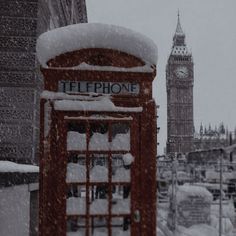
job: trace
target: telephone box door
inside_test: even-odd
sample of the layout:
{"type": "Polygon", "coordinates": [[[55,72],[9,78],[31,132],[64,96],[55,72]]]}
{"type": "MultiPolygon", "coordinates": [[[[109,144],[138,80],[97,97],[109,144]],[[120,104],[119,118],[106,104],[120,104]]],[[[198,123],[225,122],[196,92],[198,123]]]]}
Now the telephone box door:
{"type": "Polygon", "coordinates": [[[114,116],[110,115],[72,116],[64,116],[63,127],[66,131],[62,138],[63,147],[61,151],[64,155],[65,182],[66,190],[65,196],[66,206],[66,230],[68,236],[77,235],[89,236],[98,235],[118,236],[140,235],[140,209],[139,172],[139,142],[138,115],[129,116],[119,115],[114,116]]]}

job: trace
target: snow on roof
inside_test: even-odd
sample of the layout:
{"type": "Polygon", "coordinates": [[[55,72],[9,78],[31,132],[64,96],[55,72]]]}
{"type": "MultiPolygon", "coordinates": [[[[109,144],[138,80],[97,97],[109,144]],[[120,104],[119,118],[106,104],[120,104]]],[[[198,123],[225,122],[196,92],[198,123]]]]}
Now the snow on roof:
{"type": "Polygon", "coordinates": [[[185,200],[189,197],[202,197],[206,200],[204,201],[212,201],[212,195],[206,188],[198,186],[182,185],[184,186],[178,186],[177,191],[177,201],[180,202],[185,200]]]}
{"type": "Polygon", "coordinates": [[[7,161],[0,161],[0,172],[19,172],[24,173],[35,172],[39,172],[39,167],[37,166],[25,164],[18,164],[13,162],[7,161]]]}
{"type": "Polygon", "coordinates": [[[66,111],[102,111],[121,112],[142,112],[142,107],[121,107],[115,106],[115,105],[107,96],[103,96],[100,100],[90,101],[77,101],[65,100],[55,101],[54,104],[54,108],[55,110],[66,111]]]}
{"type": "Polygon", "coordinates": [[[63,27],[59,28],[46,32],[39,36],[36,47],[37,56],[39,61],[42,66],[47,67],[46,63],[51,59],[59,55],[67,52],[71,52],[76,50],[90,48],[103,48],[112,49],[128,53],[137,57],[143,60],[144,62],[148,62],[152,64],[156,64],[157,60],[157,48],[155,44],[152,40],[145,36],[139,33],[129,29],[123,27],[98,23],[86,23],[82,24],[76,24],[63,27]]]}

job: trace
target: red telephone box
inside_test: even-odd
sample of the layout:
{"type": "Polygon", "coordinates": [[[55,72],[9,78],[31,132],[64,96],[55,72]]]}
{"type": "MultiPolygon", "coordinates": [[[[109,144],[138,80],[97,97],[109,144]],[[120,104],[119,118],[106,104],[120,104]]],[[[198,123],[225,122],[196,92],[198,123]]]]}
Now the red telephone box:
{"type": "Polygon", "coordinates": [[[68,236],[117,235],[148,236],[156,235],[156,107],[152,95],[152,82],[156,75],[155,62],[155,45],[147,38],[124,28],[99,24],[82,24],[64,27],[45,33],[38,39],[37,46],[38,57],[42,66],[41,70],[44,77],[44,91],[41,97],[40,154],[40,213],[39,234],[45,236],[68,236]],[[119,43],[121,39],[124,44],[130,44],[132,48],[123,48],[119,43]],[[84,34],[91,43],[83,41],[84,34]],[[138,44],[140,48],[138,52],[134,49],[138,44]],[[49,49],[53,51],[50,56],[49,49]]]}

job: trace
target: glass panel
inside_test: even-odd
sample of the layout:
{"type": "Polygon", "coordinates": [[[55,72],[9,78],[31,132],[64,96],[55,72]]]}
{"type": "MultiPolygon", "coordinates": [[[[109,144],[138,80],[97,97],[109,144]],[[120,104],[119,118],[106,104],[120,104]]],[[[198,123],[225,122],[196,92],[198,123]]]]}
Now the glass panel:
{"type": "Polygon", "coordinates": [[[123,156],[121,155],[113,155],[112,158],[112,182],[130,182],[131,177],[130,176],[130,167],[124,165],[123,156]]]}
{"type": "Polygon", "coordinates": [[[70,151],[74,150],[75,151],[82,150],[86,150],[86,133],[81,133],[74,131],[70,131],[68,132],[67,133],[67,150],[70,151]]]}
{"type": "Polygon", "coordinates": [[[111,221],[112,229],[112,236],[128,236],[132,235],[130,233],[130,217],[128,216],[126,217],[113,217],[111,221]]]}
{"type": "Polygon", "coordinates": [[[107,219],[108,218],[100,216],[102,217],[92,217],[90,221],[90,235],[97,236],[107,236],[108,234],[108,224],[107,219]]]}
{"type": "Polygon", "coordinates": [[[93,215],[108,215],[108,185],[104,184],[100,184],[102,185],[98,185],[90,187],[90,192],[89,190],[90,196],[90,214],[93,215]]]}
{"type": "Polygon", "coordinates": [[[108,124],[96,123],[92,124],[91,123],[90,130],[90,137],[89,146],[89,150],[102,150],[106,151],[109,150],[108,133],[108,124]]]}
{"type": "Polygon", "coordinates": [[[67,169],[67,173],[66,182],[69,183],[73,183],[78,182],[76,183],[86,182],[86,159],[84,155],[71,155],[68,160],[67,169]]]}
{"type": "Polygon", "coordinates": [[[97,155],[93,155],[90,160],[90,164],[91,168],[90,173],[90,182],[108,182],[108,167],[107,169],[108,163],[108,157],[107,155],[95,154],[97,155]]]}
{"type": "Polygon", "coordinates": [[[81,217],[68,217],[67,222],[67,236],[85,236],[86,219],[81,217]]]}
{"type": "Polygon", "coordinates": [[[81,185],[72,184],[68,186],[67,197],[67,204],[66,211],[67,215],[84,215],[86,212],[86,187],[85,185],[79,186],[81,185]]]}
{"type": "Polygon", "coordinates": [[[81,123],[71,122],[68,124],[67,141],[67,150],[69,151],[76,150],[74,151],[82,150],[86,150],[86,124],[82,122],[81,123]]]}
{"type": "Polygon", "coordinates": [[[124,150],[129,151],[130,149],[130,131],[129,124],[127,123],[116,123],[112,124],[111,133],[112,131],[112,137],[111,150],[124,150]]]}
{"type": "Polygon", "coordinates": [[[112,195],[112,214],[130,214],[131,210],[130,197],[130,186],[128,186],[114,185],[112,195]]]}

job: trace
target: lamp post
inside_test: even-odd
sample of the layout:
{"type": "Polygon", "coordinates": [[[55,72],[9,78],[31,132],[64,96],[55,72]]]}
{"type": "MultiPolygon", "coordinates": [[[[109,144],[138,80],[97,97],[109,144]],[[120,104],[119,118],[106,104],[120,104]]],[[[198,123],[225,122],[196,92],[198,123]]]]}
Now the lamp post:
{"type": "Polygon", "coordinates": [[[222,197],[223,185],[222,180],[223,182],[223,173],[222,166],[224,151],[223,149],[219,150],[221,151],[220,154],[220,197],[219,201],[220,199],[219,206],[219,236],[222,236],[222,197]]]}
{"type": "MultiPolygon", "coordinates": [[[[170,156],[172,162],[171,179],[172,184],[171,195],[170,205],[171,213],[171,219],[172,221],[170,227],[172,231],[174,231],[176,230],[177,218],[176,216],[177,212],[177,203],[176,199],[177,185],[177,154],[179,153],[175,152],[172,152],[171,144],[175,143],[175,140],[171,139],[169,139],[168,142],[169,148],[168,148],[170,152],[169,154],[169,158],[170,156]]],[[[178,147],[180,150],[180,144],[178,141],[178,147]]]]}

